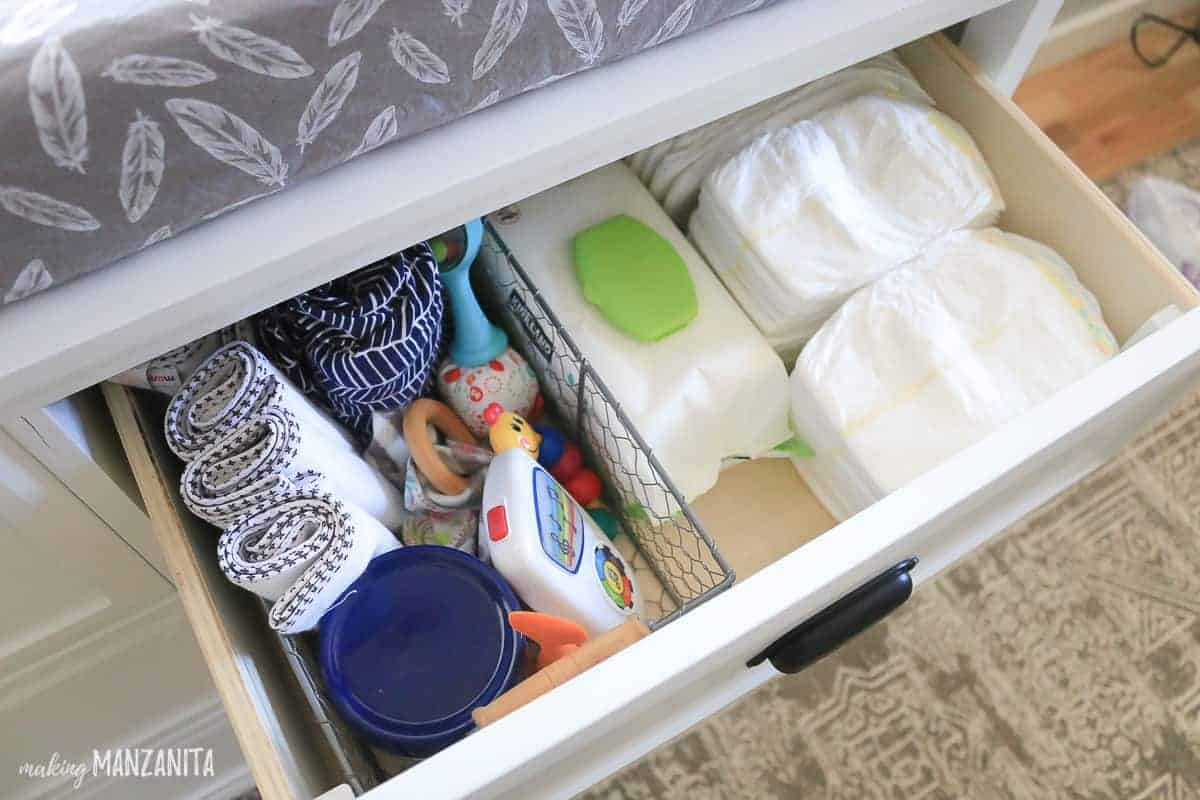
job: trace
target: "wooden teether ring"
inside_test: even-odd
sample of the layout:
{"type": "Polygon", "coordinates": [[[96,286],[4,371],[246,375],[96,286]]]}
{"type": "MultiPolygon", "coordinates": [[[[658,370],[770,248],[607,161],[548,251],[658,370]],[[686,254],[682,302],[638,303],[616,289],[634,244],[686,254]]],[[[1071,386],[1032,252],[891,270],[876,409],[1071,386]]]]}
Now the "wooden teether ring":
{"type": "Polygon", "coordinates": [[[458,495],[466,491],[471,485],[468,479],[450,470],[439,456],[429,435],[427,426],[431,425],[453,441],[473,445],[476,441],[464,422],[449,406],[430,398],[422,398],[413,402],[404,414],[402,426],[404,436],[414,463],[435,489],[445,495],[458,495]]]}

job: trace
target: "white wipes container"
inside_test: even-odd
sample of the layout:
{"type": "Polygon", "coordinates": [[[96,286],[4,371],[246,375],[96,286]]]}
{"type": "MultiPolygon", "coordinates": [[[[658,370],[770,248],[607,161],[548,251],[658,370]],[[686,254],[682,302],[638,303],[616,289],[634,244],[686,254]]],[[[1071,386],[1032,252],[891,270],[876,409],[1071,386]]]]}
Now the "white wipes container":
{"type": "MultiPolygon", "coordinates": [[[[725,458],[760,456],[789,439],[787,369],[696,251],[627,166],[617,162],[522,201],[494,218],[496,231],[603,382],[686,500],[691,500],[714,486],[725,458]],[[620,330],[585,296],[573,262],[572,241],[581,231],[618,215],[628,215],[652,229],[676,251],[687,270],[695,289],[697,314],[686,326],[656,341],[638,341],[620,330]]],[[[634,497],[638,483],[657,483],[645,454],[616,444],[604,418],[587,414],[577,436],[612,452],[630,483],[618,489],[634,489],[625,500],[647,500],[651,516],[663,519],[675,512],[662,496],[634,497]]],[[[543,377],[542,386],[568,417],[574,412],[579,378],[573,364],[550,352],[529,348],[525,354],[543,377]]],[[[497,257],[485,247],[480,261],[497,257]]]]}
{"type": "Polygon", "coordinates": [[[805,346],[791,377],[793,426],[813,446],[816,456],[794,462],[818,498],[837,517],[844,520],[986,436],[1115,355],[1118,348],[1093,295],[1079,282],[1070,266],[1050,248],[1016,235],[988,229],[961,231],[938,240],[915,259],[854,294],[805,346]]]}
{"type": "Polygon", "coordinates": [[[499,453],[492,461],[485,481],[480,526],[480,552],[487,552],[494,566],[532,610],[569,619],[582,625],[592,637],[623,623],[630,614],[643,615],[641,595],[634,584],[633,568],[585,511],[555,479],[522,449],[514,448],[499,453]]]}

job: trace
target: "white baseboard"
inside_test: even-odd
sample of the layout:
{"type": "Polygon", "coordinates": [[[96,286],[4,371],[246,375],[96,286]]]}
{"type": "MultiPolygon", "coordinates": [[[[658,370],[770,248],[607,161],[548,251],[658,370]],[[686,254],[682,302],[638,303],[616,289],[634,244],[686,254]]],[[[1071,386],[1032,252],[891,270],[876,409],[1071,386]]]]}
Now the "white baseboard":
{"type": "Polygon", "coordinates": [[[1130,26],[1143,12],[1169,16],[1193,9],[1200,15],[1200,4],[1195,0],[1110,0],[1096,8],[1072,15],[1054,24],[1034,59],[1028,74],[1035,73],[1122,38],[1128,39],[1130,26]]]}

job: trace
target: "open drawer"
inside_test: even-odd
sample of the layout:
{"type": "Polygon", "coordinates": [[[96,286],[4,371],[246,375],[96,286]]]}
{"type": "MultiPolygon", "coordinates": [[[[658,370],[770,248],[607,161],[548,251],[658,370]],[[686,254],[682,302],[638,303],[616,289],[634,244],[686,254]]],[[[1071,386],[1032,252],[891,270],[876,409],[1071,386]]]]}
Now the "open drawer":
{"type": "MultiPolygon", "coordinates": [[[[1171,305],[1186,313],[993,435],[842,524],[835,524],[788,463],[777,461],[750,462],[726,471],[715,488],[695,502],[694,509],[738,574],[738,584],[567,684],[368,792],[372,800],[389,798],[570,796],[653,748],[778,673],[768,661],[748,667],[756,655],[822,610],[898,564],[919,558],[910,578],[918,585],[1108,459],[1146,424],[1190,392],[1200,379],[1200,297],[1045,136],[941,37],[906,45],[901,55],[940,107],[971,131],[995,173],[1008,205],[1000,226],[1050,245],[1065,257],[1100,301],[1110,327],[1123,343],[1158,310],[1171,305]]],[[[178,506],[174,465],[156,426],[140,414],[129,391],[108,387],[109,401],[174,579],[264,798],[314,796],[338,783],[294,680],[269,647],[261,607],[220,575],[215,564],[213,531],[178,506]]],[[[898,580],[889,601],[903,600],[908,585],[898,580]]]]}

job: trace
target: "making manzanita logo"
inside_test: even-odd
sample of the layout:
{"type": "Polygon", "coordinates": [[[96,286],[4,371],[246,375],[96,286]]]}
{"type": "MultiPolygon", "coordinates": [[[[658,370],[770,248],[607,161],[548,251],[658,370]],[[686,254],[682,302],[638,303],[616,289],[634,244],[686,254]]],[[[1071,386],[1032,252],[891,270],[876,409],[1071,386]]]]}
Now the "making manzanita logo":
{"type": "Polygon", "coordinates": [[[212,748],[174,748],[119,748],[93,751],[91,761],[68,761],[55,751],[45,763],[26,762],[18,768],[18,774],[22,777],[44,779],[69,778],[77,790],[89,776],[126,778],[183,777],[211,777],[215,775],[212,748]]]}

